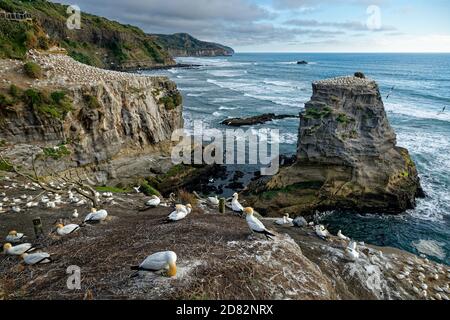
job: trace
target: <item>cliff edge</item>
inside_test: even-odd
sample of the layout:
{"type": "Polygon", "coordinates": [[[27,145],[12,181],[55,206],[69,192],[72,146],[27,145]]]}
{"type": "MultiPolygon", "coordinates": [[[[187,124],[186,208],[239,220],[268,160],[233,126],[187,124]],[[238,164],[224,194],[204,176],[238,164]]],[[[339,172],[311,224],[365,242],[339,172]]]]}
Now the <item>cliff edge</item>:
{"type": "Polygon", "coordinates": [[[312,99],[305,105],[305,111],[301,113],[297,155],[297,160],[294,165],[282,169],[280,173],[268,180],[255,182],[250,188],[255,207],[264,212],[289,211],[302,214],[309,214],[316,211],[340,209],[379,213],[400,213],[415,207],[417,197],[423,195],[416,167],[407,150],[397,146],[396,135],[388,121],[378,86],[375,81],[357,77],[342,77],[314,82],[312,99]]]}
{"type": "Polygon", "coordinates": [[[164,77],[151,77],[105,70],[82,64],[63,54],[49,54],[32,51],[28,58],[42,68],[42,78],[31,80],[24,72],[24,62],[13,60],[0,60],[0,72],[4,81],[0,84],[0,138],[5,146],[4,155],[16,160],[31,158],[34,148],[41,148],[54,159],[54,170],[61,171],[72,168],[91,169],[94,182],[101,183],[117,178],[129,178],[140,175],[145,176],[161,164],[161,157],[170,158],[170,140],[173,130],[183,127],[182,110],[182,98],[174,83],[164,77]]]}

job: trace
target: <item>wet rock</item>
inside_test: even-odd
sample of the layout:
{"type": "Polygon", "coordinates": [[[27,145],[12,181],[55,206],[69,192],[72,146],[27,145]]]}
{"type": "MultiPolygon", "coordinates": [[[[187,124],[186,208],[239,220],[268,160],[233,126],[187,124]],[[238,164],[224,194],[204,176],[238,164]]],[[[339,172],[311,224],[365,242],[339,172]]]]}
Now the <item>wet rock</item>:
{"type": "Polygon", "coordinates": [[[252,125],[263,124],[267,122],[279,119],[292,118],[296,118],[299,116],[293,115],[278,115],[271,113],[266,113],[268,114],[264,114],[252,117],[244,118],[234,118],[226,119],[220,123],[225,125],[232,126],[241,126],[252,125]]]}

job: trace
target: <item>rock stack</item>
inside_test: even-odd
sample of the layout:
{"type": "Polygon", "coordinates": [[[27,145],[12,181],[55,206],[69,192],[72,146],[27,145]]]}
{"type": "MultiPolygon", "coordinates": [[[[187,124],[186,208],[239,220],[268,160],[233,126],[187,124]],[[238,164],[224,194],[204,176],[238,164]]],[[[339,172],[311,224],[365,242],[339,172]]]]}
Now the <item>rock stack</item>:
{"type": "Polygon", "coordinates": [[[313,82],[313,96],[305,106],[305,110],[300,116],[300,123],[297,158],[296,164],[282,169],[279,174],[264,182],[259,181],[249,188],[253,194],[250,199],[260,211],[276,213],[280,210],[308,214],[321,210],[345,209],[360,212],[387,213],[401,213],[416,206],[416,198],[423,195],[416,167],[407,150],[397,146],[396,135],[388,121],[378,86],[375,81],[358,77],[343,77],[332,79],[313,82]]]}

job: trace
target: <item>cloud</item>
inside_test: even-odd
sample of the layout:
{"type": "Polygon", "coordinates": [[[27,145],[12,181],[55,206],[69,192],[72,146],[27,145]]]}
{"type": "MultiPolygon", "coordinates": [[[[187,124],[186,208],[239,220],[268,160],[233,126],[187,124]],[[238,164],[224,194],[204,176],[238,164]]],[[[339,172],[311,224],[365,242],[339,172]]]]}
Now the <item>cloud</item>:
{"type": "Polygon", "coordinates": [[[384,4],[390,1],[388,0],[273,0],[273,4],[275,8],[280,9],[288,9],[307,8],[312,6],[329,5],[357,5],[361,6],[378,5],[384,4]]]}
{"type": "Polygon", "coordinates": [[[382,25],[380,29],[373,30],[369,30],[366,23],[361,22],[357,21],[337,22],[322,22],[315,20],[310,20],[295,19],[284,22],[285,25],[297,26],[306,27],[328,27],[338,29],[354,31],[397,31],[397,27],[382,25]]]}

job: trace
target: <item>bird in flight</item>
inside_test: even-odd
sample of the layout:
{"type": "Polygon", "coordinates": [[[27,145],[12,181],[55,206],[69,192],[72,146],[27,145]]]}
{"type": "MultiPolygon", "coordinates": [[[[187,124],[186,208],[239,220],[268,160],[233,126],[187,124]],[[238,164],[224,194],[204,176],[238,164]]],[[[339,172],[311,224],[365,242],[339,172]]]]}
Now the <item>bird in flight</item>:
{"type": "Polygon", "coordinates": [[[386,99],[390,99],[389,98],[395,89],[395,86],[393,86],[387,96],[386,99]]]}

